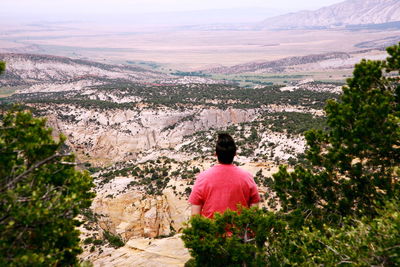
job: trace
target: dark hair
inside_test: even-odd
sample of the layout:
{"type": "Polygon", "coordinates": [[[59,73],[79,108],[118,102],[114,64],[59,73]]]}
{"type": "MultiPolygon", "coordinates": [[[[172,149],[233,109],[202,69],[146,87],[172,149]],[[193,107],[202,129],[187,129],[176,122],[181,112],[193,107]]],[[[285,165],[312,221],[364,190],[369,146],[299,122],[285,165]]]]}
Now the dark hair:
{"type": "Polygon", "coordinates": [[[216,145],[216,151],[217,157],[219,162],[223,164],[231,164],[236,153],[237,148],[233,139],[229,134],[225,133],[222,133],[218,134],[218,137],[216,145]]]}

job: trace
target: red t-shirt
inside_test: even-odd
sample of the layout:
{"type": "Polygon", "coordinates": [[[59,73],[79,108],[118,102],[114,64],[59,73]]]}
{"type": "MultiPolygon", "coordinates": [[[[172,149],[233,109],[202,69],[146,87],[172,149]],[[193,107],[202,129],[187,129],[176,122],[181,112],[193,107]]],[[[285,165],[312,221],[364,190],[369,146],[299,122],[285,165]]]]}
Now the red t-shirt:
{"type": "Polygon", "coordinates": [[[260,202],[260,199],[257,187],[251,174],[232,164],[218,164],[199,174],[197,178],[189,198],[189,202],[194,205],[202,205],[202,209],[201,214],[206,217],[212,218],[215,212],[223,213],[226,209],[237,210],[238,203],[239,204],[244,207],[250,207],[251,204],[260,202]]]}

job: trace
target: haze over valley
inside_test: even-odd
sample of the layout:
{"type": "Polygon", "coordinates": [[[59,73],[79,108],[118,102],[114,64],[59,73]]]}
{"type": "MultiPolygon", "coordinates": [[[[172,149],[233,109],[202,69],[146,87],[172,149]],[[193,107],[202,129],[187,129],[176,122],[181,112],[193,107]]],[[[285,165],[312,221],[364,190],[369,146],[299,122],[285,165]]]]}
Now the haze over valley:
{"type": "Polygon", "coordinates": [[[12,18],[0,10],[0,16],[4,18],[0,26],[0,60],[7,63],[6,73],[0,77],[0,105],[4,111],[17,102],[37,116],[45,116],[56,137],[60,133],[67,137],[65,149],[77,155],[78,168],[89,170],[95,179],[97,195],[91,209],[84,211],[82,231],[83,259],[100,266],[182,266],[190,257],[178,236],[189,216],[188,196],[197,174],[215,163],[214,143],[217,132],[224,131],[232,134],[239,148],[235,162],[252,173],[260,189],[263,207],[274,210],[280,207],[268,185],[280,164],[294,165],[304,159],[305,140],[303,133],[311,128],[323,130],[327,128],[323,107],[328,99],[337,99],[346,80],[351,77],[354,65],[362,59],[386,59],[386,47],[400,42],[400,1],[349,0],[345,1],[325,1],[323,5],[310,0],[305,12],[300,5],[268,7],[244,7],[233,1],[231,7],[213,9],[173,10],[121,15],[93,13],[85,20],[79,12],[68,20],[68,14],[60,15],[59,19],[40,19],[33,13],[24,19],[23,12],[12,18]],[[111,233],[123,239],[124,246],[116,248],[109,244],[104,233],[111,233]]]}

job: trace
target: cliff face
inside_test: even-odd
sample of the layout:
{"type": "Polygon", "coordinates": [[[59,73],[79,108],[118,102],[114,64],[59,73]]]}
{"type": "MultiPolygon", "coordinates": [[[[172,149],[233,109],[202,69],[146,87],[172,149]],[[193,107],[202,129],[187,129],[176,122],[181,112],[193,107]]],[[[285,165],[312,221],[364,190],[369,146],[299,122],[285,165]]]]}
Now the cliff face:
{"type": "Polygon", "coordinates": [[[120,235],[125,240],[129,240],[136,237],[151,237],[168,236],[181,230],[184,222],[188,220],[190,214],[189,207],[187,203],[187,199],[180,199],[170,189],[166,189],[161,196],[149,196],[137,191],[135,191],[110,197],[108,197],[103,194],[98,194],[92,206],[94,212],[101,215],[99,221],[99,227],[120,235]]]}
{"type": "Polygon", "coordinates": [[[113,162],[135,158],[138,153],[148,152],[153,149],[167,149],[174,148],[182,142],[183,136],[212,128],[216,129],[238,123],[252,121],[257,114],[257,110],[249,110],[229,109],[225,110],[213,109],[192,109],[183,111],[171,110],[104,110],[90,110],[68,106],[49,107],[46,111],[49,116],[49,123],[53,128],[67,136],[71,147],[77,152],[91,157],[87,159],[96,162],[113,162]]]}

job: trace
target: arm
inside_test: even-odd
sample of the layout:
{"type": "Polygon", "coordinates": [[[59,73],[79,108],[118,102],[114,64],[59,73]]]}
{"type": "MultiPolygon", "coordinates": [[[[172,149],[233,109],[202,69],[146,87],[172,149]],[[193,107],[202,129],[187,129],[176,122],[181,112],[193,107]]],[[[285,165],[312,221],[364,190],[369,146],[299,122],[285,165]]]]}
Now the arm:
{"type": "Polygon", "coordinates": [[[197,215],[201,213],[202,207],[202,205],[191,205],[191,216],[197,215]]]}
{"type": "Polygon", "coordinates": [[[254,181],[254,180],[252,177],[250,188],[250,192],[249,207],[259,207],[260,197],[257,185],[256,184],[254,181]]]}
{"type": "Polygon", "coordinates": [[[253,207],[257,207],[258,209],[259,205],[259,202],[255,203],[250,204],[250,208],[253,207]]]}

